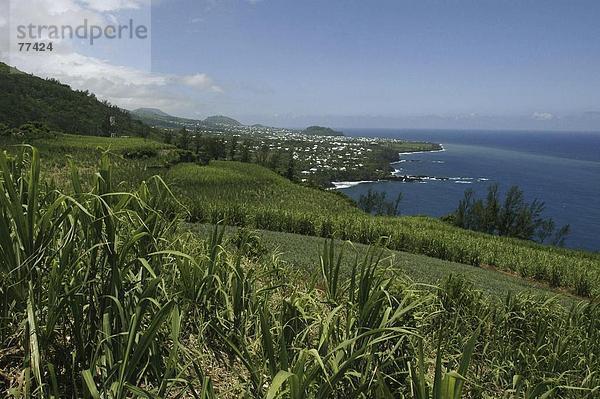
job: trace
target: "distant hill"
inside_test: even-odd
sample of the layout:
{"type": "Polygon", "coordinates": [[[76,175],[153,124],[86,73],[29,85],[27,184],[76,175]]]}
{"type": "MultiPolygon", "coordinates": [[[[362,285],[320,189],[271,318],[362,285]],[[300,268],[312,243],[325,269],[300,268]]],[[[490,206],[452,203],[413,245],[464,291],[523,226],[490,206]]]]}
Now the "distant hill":
{"type": "Polygon", "coordinates": [[[128,112],[106,102],[98,100],[94,94],[87,91],[72,90],[69,86],[61,83],[54,79],[43,79],[30,74],[23,73],[0,62],[0,122],[11,127],[18,127],[28,122],[41,122],[46,124],[50,129],[74,134],[87,135],[107,135],[114,133],[121,135],[147,135],[150,128],[139,121],[133,120],[128,112]],[[111,126],[109,117],[114,117],[116,123],[111,126]]]}
{"type": "Polygon", "coordinates": [[[238,126],[242,126],[242,123],[232,118],[224,116],[219,115],[217,116],[211,116],[205,119],[204,121],[206,124],[210,124],[214,125],[218,124],[225,125],[238,126]]]}
{"type": "Polygon", "coordinates": [[[133,119],[139,120],[151,126],[159,128],[165,128],[176,129],[186,127],[184,128],[192,129],[205,125],[203,121],[199,120],[178,117],[172,116],[158,109],[152,108],[140,108],[130,112],[133,119]]]}
{"type": "Polygon", "coordinates": [[[197,127],[207,127],[219,125],[242,126],[242,124],[236,120],[225,116],[211,116],[203,120],[183,118],[170,115],[159,109],[151,108],[141,108],[131,111],[132,117],[145,123],[152,126],[164,128],[186,128],[193,129],[197,127]]]}
{"type": "Polygon", "coordinates": [[[311,126],[302,131],[303,134],[317,136],[344,136],[343,132],[336,131],[332,129],[327,127],[315,126],[311,126]]]}
{"type": "Polygon", "coordinates": [[[140,115],[156,116],[165,117],[170,117],[172,116],[168,114],[159,109],[153,108],[139,108],[130,112],[140,115]]]}

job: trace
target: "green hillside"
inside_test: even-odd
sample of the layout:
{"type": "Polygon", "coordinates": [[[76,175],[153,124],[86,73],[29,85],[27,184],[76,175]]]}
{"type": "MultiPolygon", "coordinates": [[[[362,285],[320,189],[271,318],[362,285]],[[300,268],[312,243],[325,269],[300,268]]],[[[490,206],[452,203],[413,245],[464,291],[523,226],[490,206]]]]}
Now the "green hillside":
{"type": "Polygon", "coordinates": [[[184,127],[189,129],[193,129],[199,127],[213,127],[219,125],[236,126],[238,127],[243,125],[235,119],[224,116],[210,116],[203,120],[184,118],[172,116],[158,109],[150,108],[140,108],[130,112],[132,118],[140,121],[151,126],[172,129],[176,129],[184,127]]]}
{"type": "Polygon", "coordinates": [[[232,118],[220,115],[215,115],[217,116],[211,116],[207,117],[204,121],[204,123],[211,125],[216,125],[220,124],[222,125],[239,126],[243,125],[240,122],[232,118]]]}
{"type": "Polygon", "coordinates": [[[232,218],[237,209],[239,215],[251,216],[262,212],[267,209],[271,211],[293,214],[300,213],[311,215],[326,213],[345,215],[361,215],[360,211],[352,205],[351,201],[344,196],[294,184],[278,174],[258,165],[231,161],[213,161],[207,167],[193,164],[180,164],[167,171],[166,177],[185,201],[194,219],[203,220],[213,212],[220,210],[230,209],[232,218]]]}
{"type": "Polygon", "coordinates": [[[149,128],[139,121],[132,120],[128,112],[97,99],[95,95],[86,91],[76,91],[54,79],[44,79],[21,72],[0,62],[0,122],[12,128],[18,127],[29,122],[43,122],[52,130],[84,135],[109,135],[113,133],[121,135],[135,135],[140,136],[149,134],[149,128]],[[109,117],[115,117],[115,124],[111,127],[109,117]]]}
{"type": "MultiPolygon", "coordinates": [[[[594,398],[600,388],[599,307],[591,302],[572,302],[567,309],[558,300],[518,293],[501,294],[518,284],[504,280],[492,298],[465,279],[449,273],[435,287],[416,284],[402,272],[402,262],[410,263],[409,273],[455,268],[468,275],[467,267],[360,246],[356,252],[336,241],[269,233],[262,235],[244,230],[225,232],[218,229],[190,233],[168,188],[159,177],[147,176],[142,183],[126,189],[115,172],[131,161],[124,155],[143,144],[136,140],[129,149],[118,148],[114,165],[106,152],[91,173],[82,173],[80,161],[68,169],[68,177],[62,182],[36,150],[10,148],[17,158],[0,153],[0,232],[0,395],[4,397],[177,398],[355,398],[363,397],[435,399],[527,397],[594,398]],[[452,392],[435,396],[418,392],[440,392],[450,386],[452,392]],[[273,236],[286,254],[269,246],[273,236]]],[[[215,164],[195,172],[197,184],[242,185],[241,177],[255,177],[257,186],[268,180],[299,202],[302,194],[328,202],[337,196],[329,193],[297,191],[257,169],[244,175],[239,164],[215,164]]],[[[475,281],[487,287],[502,281],[478,272],[475,281]]],[[[95,153],[98,142],[90,138],[89,154],[95,153]]],[[[177,176],[186,164],[170,170],[177,176]]],[[[319,212],[322,206],[316,203],[309,212],[319,212]]],[[[221,190],[225,198],[232,198],[232,191],[221,190]]],[[[58,156],[47,153],[55,165],[58,156]]],[[[241,190],[249,194],[250,183],[241,190]]],[[[261,201],[258,194],[249,203],[261,201]]]]}
{"type": "Polygon", "coordinates": [[[303,134],[314,136],[344,136],[344,134],[343,133],[327,127],[315,126],[310,126],[302,131],[303,134]]]}
{"type": "Polygon", "coordinates": [[[179,165],[167,172],[167,178],[189,209],[191,221],[207,223],[223,222],[228,225],[245,226],[266,230],[277,231],[324,237],[334,236],[338,238],[364,244],[378,243],[381,237],[386,237],[386,244],[389,248],[479,267],[489,267],[545,283],[553,287],[564,287],[581,296],[600,296],[600,255],[561,248],[540,245],[527,241],[489,235],[461,229],[431,217],[374,217],[359,210],[345,197],[337,193],[299,186],[260,166],[231,162],[214,162],[208,167],[189,164],[179,165]]]}
{"type": "MultiPolygon", "coordinates": [[[[559,290],[553,290],[544,284],[506,273],[499,273],[495,270],[442,260],[430,257],[387,249],[384,253],[390,260],[390,265],[393,270],[406,276],[416,283],[428,285],[432,287],[438,286],[451,276],[456,276],[472,283],[492,300],[503,301],[508,293],[521,294],[526,293],[541,298],[545,298],[556,295],[563,304],[570,306],[580,299],[559,290]]],[[[225,227],[225,238],[231,240],[248,231],[260,238],[262,247],[273,253],[279,254],[280,258],[284,262],[302,278],[309,279],[315,274],[315,265],[319,264],[322,253],[323,238],[307,236],[290,233],[261,230],[250,230],[238,227],[225,227]]],[[[355,258],[367,256],[370,246],[336,239],[336,245],[340,248],[344,248],[346,255],[342,260],[340,271],[345,276],[350,275],[355,258]]],[[[201,224],[190,224],[189,229],[200,237],[208,235],[213,231],[215,225],[201,224]]]]}
{"type": "Polygon", "coordinates": [[[168,114],[159,109],[153,108],[138,108],[138,109],[131,111],[131,113],[143,116],[153,116],[166,117],[170,117],[172,116],[168,114]]]}
{"type": "Polygon", "coordinates": [[[140,121],[150,126],[159,128],[176,129],[180,129],[183,127],[190,129],[200,126],[204,126],[204,122],[200,120],[191,119],[172,116],[156,109],[141,108],[130,112],[132,118],[140,121]]]}
{"type": "Polygon", "coordinates": [[[52,173],[59,182],[68,178],[68,170],[64,168],[67,158],[73,158],[87,168],[99,159],[103,149],[110,149],[118,166],[113,173],[130,188],[154,174],[160,174],[187,209],[187,221],[203,223],[217,223],[320,237],[332,237],[364,244],[378,243],[381,237],[386,237],[386,245],[391,249],[417,254],[478,267],[485,267],[512,274],[557,288],[562,287],[577,295],[596,297],[600,296],[600,255],[590,253],[540,245],[527,241],[494,236],[461,229],[430,217],[374,217],[359,210],[348,198],[337,192],[305,187],[291,182],[278,174],[258,165],[231,161],[213,161],[207,166],[181,162],[180,151],[174,147],[149,140],[130,138],[108,138],[61,135],[56,138],[33,141],[52,167],[52,173]]]}

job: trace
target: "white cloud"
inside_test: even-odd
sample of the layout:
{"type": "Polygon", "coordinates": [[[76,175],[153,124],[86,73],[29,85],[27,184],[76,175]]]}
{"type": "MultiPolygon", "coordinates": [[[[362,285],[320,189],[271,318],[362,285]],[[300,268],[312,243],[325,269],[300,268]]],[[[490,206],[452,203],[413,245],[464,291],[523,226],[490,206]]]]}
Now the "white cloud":
{"type": "Polygon", "coordinates": [[[470,113],[466,114],[462,114],[456,115],[453,117],[455,120],[464,120],[475,119],[479,117],[480,116],[476,113],[470,113]]]}
{"type": "Polygon", "coordinates": [[[534,112],[531,117],[532,117],[532,119],[540,121],[545,121],[552,120],[556,117],[553,114],[545,112],[534,112]]]}
{"type": "Polygon", "coordinates": [[[203,90],[210,90],[218,93],[222,93],[223,91],[219,86],[215,85],[212,79],[207,75],[203,73],[199,73],[193,75],[185,76],[180,79],[182,83],[190,87],[203,90]]]}
{"type": "MultiPolygon", "coordinates": [[[[106,20],[105,16],[98,12],[87,8],[73,0],[30,0],[26,2],[20,1],[12,1],[8,4],[9,10],[9,21],[11,30],[8,32],[8,26],[4,26],[0,31],[5,37],[15,39],[17,31],[16,27],[20,25],[27,26],[31,24],[39,26],[46,26],[50,25],[59,26],[70,26],[75,27],[81,25],[87,20],[89,25],[104,25],[106,20]]],[[[54,43],[61,40],[53,39],[54,43]]],[[[47,34],[46,29],[43,33],[47,34]]]]}
{"type": "Polygon", "coordinates": [[[102,12],[123,10],[124,9],[138,9],[142,7],[151,5],[151,0],[80,0],[84,5],[90,9],[102,12]]]}
{"type": "MultiPolygon", "coordinates": [[[[205,73],[198,73],[184,76],[151,72],[124,65],[117,65],[93,55],[84,55],[74,47],[72,42],[66,40],[55,46],[54,51],[43,56],[20,53],[13,51],[9,53],[0,47],[0,60],[10,64],[25,72],[46,78],[54,78],[79,90],[88,90],[96,94],[99,98],[128,109],[149,106],[161,108],[172,112],[195,109],[203,97],[223,93],[222,89],[205,73]],[[193,93],[183,90],[184,86],[194,88],[193,93]]],[[[120,9],[143,7],[150,4],[150,0],[28,0],[27,2],[14,0],[11,4],[11,24],[48,24],[77,26],[86,19],[91,23],[101,24],[109,20],[120,9]]],[[[7,32],[0,19],[0,35],[7,32]]]]}
{"type": "Polygon", "coordinates": [[[72,22],[81,22],[85,18],[90,18],[94,20],[101,20],[102,16],[97,14],[97,12],[74,0],[30,0],[25,3],[21,1],[11,1],[9,6],[10,10],[11,23],[35,23],[58,24],[72,22]]]}
{"type": "Polygon", "coordinates": [[[214,84],[213,80],[206,74],[199,74],[184,76],[152,73],[124,66],[113,65],[105,61],[75,53],[55,54],[41,62],[39,57],[24,57],[16,59],[12,58],[13,65],[20,69],[38,76],[48,78],[52,77],[79,90],[88,90],[94,93],[101,99],[105,99],[124,108],[129,109],[146,106],[163,107],[174,110],[192,105],[195,99],[189,97],[178,89],[181,84],[196,89],[197,94],[206,95],[213,93],[222,93],[221,88],[214,84]]]}

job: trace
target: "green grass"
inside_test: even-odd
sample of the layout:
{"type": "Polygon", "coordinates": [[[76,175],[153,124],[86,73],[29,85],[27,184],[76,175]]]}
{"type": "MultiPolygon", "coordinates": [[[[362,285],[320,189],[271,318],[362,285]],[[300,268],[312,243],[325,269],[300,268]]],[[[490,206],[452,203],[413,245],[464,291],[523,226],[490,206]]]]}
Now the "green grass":
{"type": "MultiPolygon", "coordinates": [[[[252,233],[236,234],[226,243],[222,229],[195,235],[180,229],[183,222],[163,180],[155,176],[128,192],[120,188],[106,154],[95,172],[85,178],[74,164],[69,171],[71,189],[68,193],[41,178],[43,165],[35,148],[13,159],[0,152],[0,357],[0,396],[11,398],[216,398],[371,398],[457,399],[463,397],[552,397],[593,399],[600,391],[600,306],[585,301],[565,308],[556,301],[523,294],[507,295],[503,301],[492,300],[465,280],[450,275],[439,287],[425,288],[406,280],[394,267],[394,260],[378,249],[359,247],[363,256],[347,258],[332,239],[326,243],[314,268],[304,262],[312,277],[289,272],[291,267],[252,233]]],[[[296,256],[311,244],[297,236],[280,235],[296,256]]]]}
{"type": "MultiPolygon", "coordinates": [[[[31,140],[28,143],[36,146],[44,160],[45,166],[41,172],[46,178],[52,180],[61,188],[67,190],[71,189],[70,185],[69,166],[70,162],[74,162],[84,177],[83,182],[94,173],[102,155],[106,153],[115,167],[113,172],[118,182],[123,182],[122,186],[129,190],[135,188],[143,181],[158,173],[167,164],[177,158],[176,148],[153,140],[133,137],[103,137],[59,134],[55,137],[31,140]]],[[[22,150],[19,146],[23,141],[13,138],[0,138],[0,149],[4,149],[13,155],[17,154],[22,150]]]]}
{"type": "Polygon", "coordinates": [[[460,229],[433,218],[423,217],[372,217],[357,209],[349,199],[338,193],[310,188],[295,184],[258,165],[224,161],[212,162],[207,166],[192,164],[179,164],[167,167],[174,156],[174,148],[154,141],[135,138],[102,138],[63,135],[54,140],[36,140],[41,152],[50,165],[43,172],[61,187],[68,188],[67,158],[72,157],[85,175],[93,172],[93,165],[99,158],[103,148],[111,149],[117,180],[125,182],[124,189],[131,189],[154,174],[160,174],[170,185],[180,201],[188,207],[190,222],[214,223],[222,221],[227,225],[244,226],[265,230],[294,233],[310,236],[331,237],[363,244],[377,243],[382,236],[388,237],[388,245],[391,249],[474,266],[490,266],[496,269],[567,290],[578,295],[596,297],[600,296],[600,255],[579,251],[544,246],[526,241],[492,236],[460,229]],[[148,151],[152,156],[127,158],[126,154],[134,153],[148,151]]]}
{"type": "Polygon", "coordinates": [[[598,254],[540,245],[527,241],[494,236],[460,229],[436,219],[425,217],[374,217],[361,212],[348,200],[335,193],[299,186],[259,166],[230,162],[215,162],[207,167],[192,165],[179,165],[168,172],[166,176],[190,211],[192,221],[204,223],[216,223],[220,221],[230,225],[324,237],[334,236],[340,239],[365,244],[375,243],[383,236],[388,237],[388,246],[393,249],[475,266],[489,266],[558,287],[565,287],[580,296],[600,296],[600,258],[598,254]]]}
{"type": "MultiPolygon", "coordinates": [[[[458,276],[470,282],[481,291],[498,300],[503,300],[508,293],[525,293],[542,297],[550,297],[557,296],[563,304],[570,305],[578,299],[566,293],[554,290],[543,284],[533,281],[483,268],[475,268],[469,265],[441,260],[425,256],[391,250],[387,249],[384,254],[393,258],[392,267],[395,272],[406,276],[416,283],[437,286],[447,279],[452,275],[458,276]]],[[[326,242],[323,238],[306,236],[288,233],[259,230],[254,230],[268,251],[278,254],[288,267],[291,273],[297,273],[299,277],[304,279],[318,276],[318,268],[323,246],[326,242]]],[[[336,246],[345,248],[347,256],[343,259],[342,270],[344,274],[349,275],[355,256],[364,257],[369,250],[369,246],[336,240],[336,246]]],[[[190,230],[197,233],[201,236],[206,236],[215,228],[211,225],[191,225],[190,230]]],[[[240,228],[228,227],[225,230],[225,238],[235,237],[240,228]]]]}
{"type": "Polygon", "coordinates": [[[180,164],[172,168],[165,174],[165,178],[169,181],[186,202],[195,217],[201,217],[195,212],[204,212],[206,206],[222,209],[231,208],[237,208],[249,213],[260,211],[264,209],[311,214],[334,213],[358,215],[362,213],[353,206],[349,200],[342,196],[315,189],[293,184],[288,180],[277,174],[258,165],[226,161],[212,161],[209,166],[200,166],[193,164],[180,164]]]}
{"type": "Polygon", "coordinates": [[[85,150],[98,148],[107,149],[117,152],[126,151],[134,151],[144,149],[150,149],[157,150],[173,148],[172,146],[152,140],[135,137],[109,137],[89,136],[73,135],[63,134],[56,138],[48,139],[41,139],[36,141],[36,145],[41,148],[50,150],[59,149],[63,149],[71,151],[78,150],[85,150]]]}
{"type": "MultiPolygon", "coordinates": [[[[167,154],[174,149],[174,147],[152,140],[146,140],[141,138],[123,137],[103,137],[72,135],[63,134],[55,138],[39,139],[32,142],[39,149],[41,154],[48,163],[63,164],[67,158],[73,159],[80,163],[88,165],[92,165],[97,163],[102,153],[106,151],[110,152],[118,156],[123,156],[131,154],[149,154],[148,158],[159,158],[167,154]]],[[[143,155],[139,156],[143,159],[143,155]]]]}
{"type": "MultiPolygon", "coordinates": [[[[35,145],[46,164],[46,169],[55,166],[62,167],[70,160],[74,160],[79,165],[87,167],[97,165],[103,153],[107,152],[113,155],[113,161],[124,158],[132,164],[143,161],[148,165],[157,165],[171,158],[175,147],[152,140],[134,137],[105,137],[58,134],[54,137],[26,140],[27,144],[35,145]]],[[[18,146],[24,141],[20,139],[2,137],[0,141],[0,147],[14,154],[18,151],[18,146]]],[[[128,166],[124,162],[122,167],[128,166]]]]}

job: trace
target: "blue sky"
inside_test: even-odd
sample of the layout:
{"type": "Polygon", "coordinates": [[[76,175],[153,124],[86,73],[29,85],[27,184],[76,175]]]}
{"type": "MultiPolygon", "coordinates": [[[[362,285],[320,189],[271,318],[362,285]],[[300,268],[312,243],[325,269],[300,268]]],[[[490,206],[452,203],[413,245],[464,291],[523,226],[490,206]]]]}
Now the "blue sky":
{"type": "Polygon", "coordinates": [[[58,2],[83,4],[113,18],[137,15],[151,16],[151,55],[145,47],[122,45],[127,51],[104,52],[101,47],[74,50],[88,57],[102,59],[102,82],[73,77],[58,67],[53,73],[76,86],[87,84],[101,96],[127,108],[139,106],[156,107],[177,115],[199,117],[215,114],[231,115],[249,123],[261,122],[285,126],[297,126],[317,122],[336,126],[411,127],[538,128],[600,130],[600,1],[596,0],[377,0],[367,1],[343,0],[154,0],[151,7],[147,0],[52,0],[58,2]],[[135,84],[127,95],[110,65],[129,68],[135,84]],[[140,67],[140,61],[151,60],[151,67],[140,67]]]}
{"type": "Polygon", "coordinates": [[[193,73],[198,66],[223,86],[223,112],[242,116],[363,115],[395,117],[425,115],[477,114],[512,117],[527,115],[566,115],[600,110],[600,1],[465,0],[445,1],[266,0],[254,2],[226,1],[163,1],[153,9],[153,67],[158,72],[193,73]]]}

